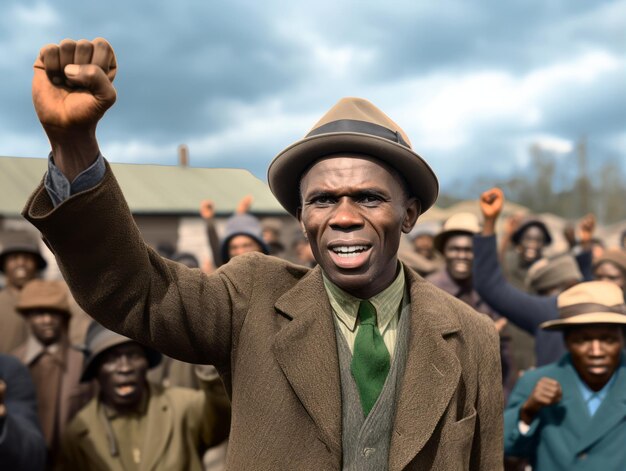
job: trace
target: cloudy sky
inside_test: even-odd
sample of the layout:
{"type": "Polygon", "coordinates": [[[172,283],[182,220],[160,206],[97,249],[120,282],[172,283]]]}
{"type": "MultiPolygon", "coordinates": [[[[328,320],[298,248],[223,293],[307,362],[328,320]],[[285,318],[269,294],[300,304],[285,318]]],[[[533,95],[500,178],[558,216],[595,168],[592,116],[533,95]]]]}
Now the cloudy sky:
{"type": "Polygon", "coordinates": [[[497,177],[528,171],[528,148],[533,142],[573,163],[575,141],[586,135],[591,160],[620,159],[626,169],[626,1],[578,0],[442,1],[266,1],[258,2],[201,0],[173,2],[133,1],[3,0],[0,6],[0,155],[36,157],[47,156],[48,144],[34,114],[30,98],[31,68],[40,46],[66,38],[106,37],[115,48],[120,68],[115,82],[119,99],[98,127],[101,147],[107,159],[120,162],[175,164],[177,145],[188,144],[193,166],[246,168],[265,180],[266,167],[275,154],[301,136],[342,96],[361,96],[373,101],[405,129],[414,147],[432,166],[440,177],[443,191],[453,191],[467,177],[497,177]]]}

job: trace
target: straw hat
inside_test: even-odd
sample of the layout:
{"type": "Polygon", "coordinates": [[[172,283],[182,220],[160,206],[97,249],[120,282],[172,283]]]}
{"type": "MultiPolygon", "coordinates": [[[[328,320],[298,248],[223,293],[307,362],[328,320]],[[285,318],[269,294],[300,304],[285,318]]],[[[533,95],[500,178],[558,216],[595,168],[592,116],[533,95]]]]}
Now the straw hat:
{"type": "Polygon", "coordinates": [[[362,154],[379,159],[398,171],[405,179],[413,195],[420,201],[422,213],[432,206],[437,198],[439,186],[435,174],[424,160],[412,149],[409,139],[402,129],[378,108],[364,98],[343,98],[336,104],[318,121],[307,135],[278,154],[268,168],[268,180],[271,191],[286,210],[295,216],[300,203],[300,192],[299,183],[302,175],[317,159],[338,154],[362,154]]]}
{"type": "Polygon", "coordinates": [[[454,235],[473,235],[480,232],[480,224],[477,216],[472,213],[466,212],[461,212],[453,215],[447,219],[442,228],[442,230],[434,239],[434,246],[438,251],[442,253],[446,242],[448,238],[454,235]]]}
{"type": "Polygon", "coordinates": [[[543,330],[561,330],[568,327],[590,324],[613,324],[626,325],[626,309],[622,290],[614,283],[603,281],[592,281],[579,284],[561,293],[556,300],[559,311],[559,319],[545,322],[540,325],[543,330]]]}
{"type": "Polygon", "coordinates": [[[16,308],[21,314],[25,314],[29,311],[35,309],[43,309],[52,310],[63,313],[70,317],[70,309],[68,297],[68,289],[65,283],[61,281],[49,281],[36,279],[27,283],[20,292],[16,308]]]}

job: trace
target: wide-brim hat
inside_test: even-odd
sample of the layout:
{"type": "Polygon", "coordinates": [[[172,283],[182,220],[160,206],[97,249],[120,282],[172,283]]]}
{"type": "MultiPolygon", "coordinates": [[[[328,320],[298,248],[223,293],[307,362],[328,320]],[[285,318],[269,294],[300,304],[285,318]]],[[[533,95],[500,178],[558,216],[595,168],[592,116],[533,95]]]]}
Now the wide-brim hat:
{"type": "Polygon", "coordinates": [[[540,327],[545,330],[562,330],[570,327],[594,324],[605,324],[626,325],[626,307],[622,290],[613,283],[605,281],[591,281],[578,284],[571,288],[562,292],[557,298],[557,305],[559,312],[559,319],[542,323],[540,327]]]}
{"type": "MultiPolygon", "coordinates": [[[[85,359],[81,376],[80,381],[85,382],[91,381],[97,374],[98,359],[108,350],[119,345],[127,343],[138,343],[133,340],[109,330],[98,323],[94,321],[90,325],[86,334],[84,347],[85,359]]],[[[145,351],[148,363],[150,369],[156,366],[162,361],[162,355],[157,351],[142,345],[145,351]]]]}
{"type": "Polygon", "coordinates": [[[5,258],[11,254],[20,253],[26,253],[34,255],[36,260],[38,270],[41,271],[47,267],[47,263],[40,251],[38,242],[32,234],[22,231],[11,231],[4,234],[1,241],[2,249],[0,253],[0,271],[4,272],[5,258]]]}
{"type": "Polygon", "coordinates": [[[422,213],[432,206],[437,199],[439,188],[438,180],[429,165],[412,149],[409,139],[402,129],[378,108],[365,99],[348,97],[341,99],[319,120],[305,137],[285,149],[274,158],[268,169],[268,180],[271,191],[283,207],[295,217],[300,206],[300,180],[304,172],[316,161],[322,158],[340,154],[355,154],[369,156],[382,161],[394,169],[405,179],[412,194],[419,200],[422,213]]]}
{"type": "Polygon", "coordinates": [[[516,245],[519,245],[522,236],[527,229],[534,226],[539,228],[542,232],[544,236],[546,246],[552,244],[552,238],[550,232],[545,224],[542,220],[535,217],[528,217],[522,221],[511,237],[512,242],[516,245]]]}
{"type": "Polygon", "coordinates": [[[35,310],[50,310],[64,314],[69,317],[70,316],[69,291],[66,284],[61,281],[57,281],[34,279],[25,284],[20,292],[16,308],[19,313],[26,314],[30,311],[35,310]]]}
{"type": "Polygon", "coordinates": [[[480,224],[476,215],[468,212],[463,212],[461,213],[457,213],[448,218],[444,224],[441,231],[435,237],[433,243],[434,247],[441,253],[443,253],[444,246],[447,240],[454,235],[470,235],[472,236],[480,232],[480,224]]]}
{"type": "Polygon", "coordinates": [[[583,277],[576,260],[572,255],[565,253],[550,258],[546,257],[538,260],[531,265],[527,272],[525,280],[525,286],[534,293],[552,288],[567,282],[579,282],[583,280],[583,277]]]}

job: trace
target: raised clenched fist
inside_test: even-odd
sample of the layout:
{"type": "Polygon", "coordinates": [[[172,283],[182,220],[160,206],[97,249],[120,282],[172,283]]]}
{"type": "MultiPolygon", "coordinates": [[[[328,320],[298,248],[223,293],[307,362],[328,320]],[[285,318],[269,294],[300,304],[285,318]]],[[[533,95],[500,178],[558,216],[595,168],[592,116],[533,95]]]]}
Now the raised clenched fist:
{"type": "Polygon", "coordinates": [[[482,193],[480,199],[480,206],[484,219],[497,219],[502,209],[504,202],[504,196],[503,191],[499,188],[492,188],[482,193]]]}
{"type": "Polygon", "coordinates": [[[520,417],[526,424],[530,424],[538,412],[543,408],[560,402],[562,395],[562,389],[560,383],[554,379],[547,377],[542,377],[537,383],[527,400],[522,407],[520,413],[520,417]]]}
{"type": "Polygon", "coordinates": [[[116,100],[116,92],[112,83],[117,70],[115,55],[111,46],[105,39],[97,38],[92,41],[64,39],[60,44],[49,44],[42,48],[35,62],[32,89],[33,101],[37,115],[51,143],[55,161],[70,180],[74,173],[82,166],[88,165],[97,157],[98,147],[95,138],[95,132],[98,121],[116,100]],[[86,153],[85,160],[92,160],[83,162],[80,155],[86,153]],[[90,155],[95,151],[97,155],[90,155]]]}

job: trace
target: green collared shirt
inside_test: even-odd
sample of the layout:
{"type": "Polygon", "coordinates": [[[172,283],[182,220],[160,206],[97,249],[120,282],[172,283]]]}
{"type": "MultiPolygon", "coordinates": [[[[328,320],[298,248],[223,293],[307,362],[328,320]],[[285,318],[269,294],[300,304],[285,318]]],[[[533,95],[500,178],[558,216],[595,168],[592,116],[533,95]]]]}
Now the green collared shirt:
{"type": "MultiPolygon", "coordinates": [[[[403,264],[399,264],[399,272],[392,284],[380,293],[369,299],[376,309],[377,313],[377,325],[391,357],[393,357],[396,342],[397,330],[405,289],[405,280],[403,264]]],[[[332,308],[337,320],[337,324],[352,353],[358,328],[357,322],[359,305],[362,299],[354,297],[332,283],[324,273],[323,278],[324,285],[332,308]]]]}

